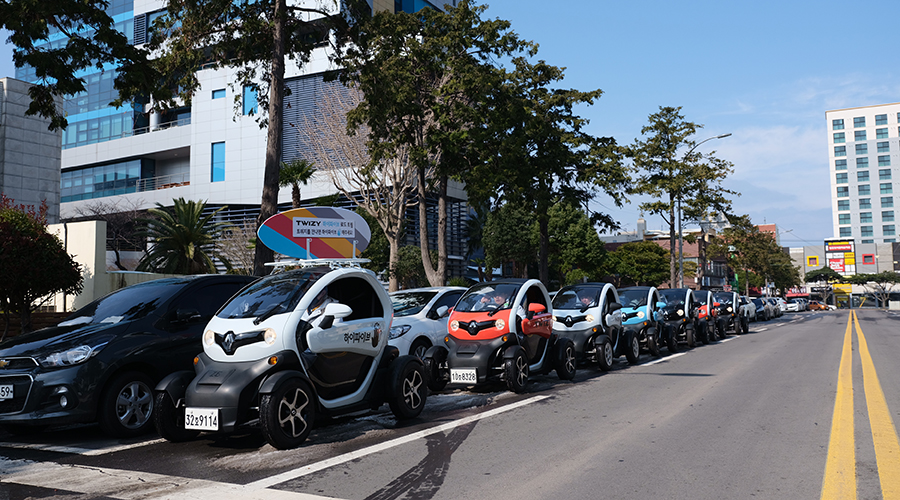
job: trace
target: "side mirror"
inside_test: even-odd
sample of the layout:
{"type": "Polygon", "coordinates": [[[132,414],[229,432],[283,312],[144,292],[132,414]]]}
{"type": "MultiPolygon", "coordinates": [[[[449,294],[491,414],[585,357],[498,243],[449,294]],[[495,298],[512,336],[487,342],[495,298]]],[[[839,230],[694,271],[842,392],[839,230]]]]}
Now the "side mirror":
{"type": "Polygon", "coordinates": [[[335,319],[340,319],[348,316],[352,313],[352,309],[346,305],[338,303],[329,303],[324,309],[322,318],[318,326],[323,329],[331,328],[335,319]]]}
{"type": "Polygon", "coordinates": [[[616,302],[612,302],[608,307],[608,311],[611,313],[615,311],[619,310],[623,307],[621,303],[616,302]]]}
{"type": "Polygon", "coordinates": [[[721,303],[719,302],[715,302],[712,304],[716,307],[722,306],[721,305],[721,303]]]}
{"type": "Polygon", "coordinates": [[[434,320],[438,320],[445,317],[449,314],[449,308],[446,306],[441,306],[436,309],[430,311],[427,315],[428,318],[434,320]]]}
{"type": "Polygon", "coordinates": [[[537,303],[531,303],[528,307],[528,312],[533,314],[531,315],[537,314],[541,314],[546,312],[546,308],[543,304],[537,303]]]}
{"type": "Polygon", "coordinates": [[[667,305],[666,303],[661,301],[657,301],[656,303],[656,307],[657,309],[661,309],[665,307],[667,305]]]}
{"type": "Polygon", "coordinates": [[[180,323],[185,322],[189,322],[201,318],[199,311],[195,309],[176,309],[174,321],[180,323]]]}

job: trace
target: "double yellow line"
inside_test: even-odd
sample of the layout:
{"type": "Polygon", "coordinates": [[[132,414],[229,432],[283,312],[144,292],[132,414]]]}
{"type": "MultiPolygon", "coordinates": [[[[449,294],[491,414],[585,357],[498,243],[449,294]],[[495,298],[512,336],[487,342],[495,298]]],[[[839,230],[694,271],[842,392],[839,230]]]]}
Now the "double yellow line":
{"type": "Polygon", "coordinates": [[[854,429],[854,413],[852,371],[852,326],[855,326],[863,372],[863,382],[883,499],[887,500],[900,499],[900,443],[880,384],[870,355],[865,337],[861,329],[855,311],[850,311],[844,339],[838,378],[837,391],[821,499],[857,499],[857,490],[854,429]]]}

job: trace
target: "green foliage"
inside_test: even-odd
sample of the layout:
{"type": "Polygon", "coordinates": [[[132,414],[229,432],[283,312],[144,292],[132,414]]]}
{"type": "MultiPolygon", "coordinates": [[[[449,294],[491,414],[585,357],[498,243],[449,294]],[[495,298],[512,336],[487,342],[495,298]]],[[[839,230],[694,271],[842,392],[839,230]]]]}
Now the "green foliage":
{"type": "Polygon", "coordinates": [[[6,335],[11,313],[18,313],[22,332],[31,331],[31,314],[49,295],[57,293],[75,294],[81,292],[83,279],[80,267],[66,251],[60,240],[47,232],[46,213],[47,209],[46,202],[38,209],[15,204],[3,194],[0,200],[0,304],[4,317],[4,330],[1,339],[6,335]]]}
{"type": "Polygon", "coordinates": [[[460,276],[454,276],[449,279],[447,285],[450,286],[466,287],[467,288],[473,284],[470,281],[464,277],[460,276]]]}
{"type": "Polygon", "coordinates": [[[822,281],[830,283],[839,282],[844,282],[844,277],[828,266],[824,266],[816,270],[805,273],[805,283],[814,283],[822,281]]]}
{"type": "Polygon", "coordinates": [[[549,213],[548,232],[550,240],[550,265],[556,272],[562,285],[572,284],[585,278],[589,280],[598,280],[605,272],[606,251],[588,216],[579,208],[569,204],[560,203],[552,206],[549,213]]]}
{"type": "Polygon", "coordinates": [[[858,274],[844,278],[847,282],[861,286],[876,297],[880,307],[887,307],[887,303],[891,293],[895,285],[900,284],[900,273],[893,271],[882,271],[884,272],[869,274],[858,274]]]}
{"type": "Polygon", "coordinates": [[[668,261],[670,253],[652,241],[627,242],[608,254],[610,263],[609,267],[615,286],[620,287],[632,285],[651,286],[657,286],[665,281],[669,273],[668,261]]]}
{"type": "Polygon", "coordinates": [[[378,273],[388,273],[390,262],[390,246],[388,240],[380,226],[370,214],[364,209],[359,208],[354,211],[363,218],[370,228],[371,235],[369,243],[365,250],[361,253],[361,257],[371,261],[362,265],[364,267],[378,273]]]}
{"type": "Polygon", "coordinates": [[[137,270],[173,274],[191,274],[218,273],[212,258],[218,258],[228,269],[232,267],[229,261],[217,248],[217,239],[229,224],[212,221],[224,206],[204,216],[205,202],[185,201],[182,197],[174,200],[173,208],[167,208],[159,203],[147,211],[156,218],[138,219],[144,226],[140,233],[147,237],[152,247],[137,266],[137,270]]]}
{"type": "Polygon", "coordinates": [[[507,263],[512,263],[514,277],[526,277],[527,266],[535,261],[537,254],[535,232],[533,228],[534,220],[530,213],[522,207],[507,203],[488,215],[482,231],[482,241],[485,252],[485,264],[488,269],[500,267],[507,263]]]}
{"type": "Polygon", "coordinates": [[[306,185],[316,170],[311,162],[300,159],[295,159],[288,163],[282,162],[279,174],[279,187],[291,186],[292,190],[292,208],[300,208],[301,198],[299,184],[306,185]]]}
{"type": "MultiPolygon", "coordinates": [[[[794,265],[788,254],[781,249],[770,234],[762,233],[750,220],[748,215],[730,218],[731,227],[724,229],[719,237],[710,244],[709,251],[710,255],[725,257],[734,271],[744,277],[744,272],[753,272],[765,281],[774,282],[775,287],[783,291],[800,284],[799,269],[794,265]]],[[[745,280],[742,286],[748,286],[745,280]]]]}
{"type": "MultiPolygon", "coordinates": [[[[399,260],[396,268],[393,272],[395,273],[401,289],[408,289],[429,286],[429,283],[425,275],[425,270],[422,261],[420,248],[417,246],[408,245],[400,247],[399,252],[399,260]]],[[[432,252],[432,263],[434,264],[437,258],[436,252],[432,252]]]]}

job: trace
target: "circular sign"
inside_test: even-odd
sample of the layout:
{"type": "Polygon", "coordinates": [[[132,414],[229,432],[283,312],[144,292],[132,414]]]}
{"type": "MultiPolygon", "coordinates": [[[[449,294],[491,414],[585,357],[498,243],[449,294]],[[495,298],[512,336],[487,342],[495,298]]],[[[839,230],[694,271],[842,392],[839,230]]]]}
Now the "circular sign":
{"type": "Polygon", "coordinates": [[[354,211],[340,208],[326,207],[310,207],[290,210],[276,214],[266,220],[257,232],[260,241],[275,252],[298,259],[331,259],[359,257],[368,245],[371,237],[370,228],[362,217],[354,211]]]}

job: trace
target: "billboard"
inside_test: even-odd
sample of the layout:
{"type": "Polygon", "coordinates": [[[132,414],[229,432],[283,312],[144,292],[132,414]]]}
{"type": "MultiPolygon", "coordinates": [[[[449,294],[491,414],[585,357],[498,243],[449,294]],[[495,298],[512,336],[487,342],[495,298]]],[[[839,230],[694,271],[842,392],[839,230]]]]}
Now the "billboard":
{"type": "Polygon", "coordinates": [[[824,240],[825,254],[825,258],[828,266],[836,272],[844,276],[856,275],[855,262],[855,244],[853,239],[834,239],[832,240],[824,240]]]}

